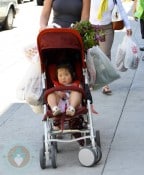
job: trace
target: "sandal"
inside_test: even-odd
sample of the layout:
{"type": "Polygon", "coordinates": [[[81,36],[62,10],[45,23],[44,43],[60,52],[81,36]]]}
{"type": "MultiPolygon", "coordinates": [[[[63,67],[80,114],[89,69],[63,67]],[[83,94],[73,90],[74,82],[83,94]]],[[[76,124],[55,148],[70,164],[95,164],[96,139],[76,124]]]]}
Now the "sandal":
{"type": "Polygon", "coordinates": [[[112,92],[108,86],[104,86],[102,89],[102,93],[107,95],[111,95],[112,93],[112,92]]]}
{"type": "Polygon", "coordinates": [[[61,111],[59,107],[58,106],[54,106],[52,109],[52,112],[53,116],[57,116],[57,115],[61,114],[61,111]]]}
{"type": "Polygon", "coordinates": [[[74,116],[75,114],[75,108],[73,106],[69,106],[66,111],[66,115],[70,116],[74,116]]]}

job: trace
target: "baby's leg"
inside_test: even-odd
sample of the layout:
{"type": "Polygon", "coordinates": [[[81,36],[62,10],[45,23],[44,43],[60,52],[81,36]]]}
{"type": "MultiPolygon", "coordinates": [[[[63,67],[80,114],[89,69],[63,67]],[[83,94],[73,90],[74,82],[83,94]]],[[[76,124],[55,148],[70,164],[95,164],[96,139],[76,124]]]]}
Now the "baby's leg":
{"type": "Polygon", "coordinates": [[[68,107],[66,111],[66,115],[73,116],[75,115],[75,108],[79,106],[81,104],[82,94],[76,91],[72,91],[70,95],[69,102],[70,105],[68,107]]]}
{"type": "Polygon", "coordinates": [[[71,91],[71,92],[69,100],[70,105],[75,108],[79,106],[81,104],[82,98],[82,94],[79,92],[75,91],[71,91]]]}
{"type": "Polygon", "coordinates": [[[60,114],[61,112],[60,108],[58,107],[58,103],[60,99],[60,98],[56,93],[52,93],[48,95],[47,100],[48,104],[50,107],[52,111],[53,116],[56,116],[60,114]]]}
{"type": "Polygon", "coordinates": [[[58,105],[60,98],[56,93],[52,93],[48,95],[47,100],[48,104],[51,108],[51,109],[56,106],[58,106],[58,105]]]}

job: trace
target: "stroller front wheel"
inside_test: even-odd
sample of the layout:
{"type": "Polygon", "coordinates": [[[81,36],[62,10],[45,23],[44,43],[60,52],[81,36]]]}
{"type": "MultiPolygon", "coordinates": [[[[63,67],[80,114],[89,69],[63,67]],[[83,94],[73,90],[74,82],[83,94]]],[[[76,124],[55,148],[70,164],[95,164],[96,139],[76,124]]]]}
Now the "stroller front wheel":
{"type": "Polygon", "coordinates": [[[101,160],[102,156],[102,152],[100,147],[98,145],[96,148],[96,161],[95,162],[96,164],[101,160]]]}
{"type": "Polygon", "coordinates": [[[91,148],[83,148],[81,149],[80,150],[78,156],[79,161],[81,164],[82,165],[88,167],[90,167],[94,165],[96,161],[96,156],[95,151],[91,148]]]}

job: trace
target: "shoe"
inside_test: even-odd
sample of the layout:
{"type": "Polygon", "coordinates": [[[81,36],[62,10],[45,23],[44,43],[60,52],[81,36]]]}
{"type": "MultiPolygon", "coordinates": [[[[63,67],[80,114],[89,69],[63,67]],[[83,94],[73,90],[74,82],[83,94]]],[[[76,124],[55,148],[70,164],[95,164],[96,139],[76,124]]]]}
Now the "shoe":
{"type": "Polygon", "coordinates": [[[54,106],[52,109],[52,112],[53,116],[56,116],[61,114],[61,111],[59,107],[58,106],[54,106]]]}
{"type": "Polygon", "coordinates": [[[111,95],[112,93],[112,92],[108,86],[104,86],[102,89],[102,93],[106,95],[111,95]]]}
{"type": "Polygon", "coordinates": [[[142,47],[141,46],[140,51],[144,51],[144,47],[142,47]]]}
{"type": "Polygon", "coordinates": [[[75,114],[75,108],[73,106],[69,106],[66,111],[66,115],[70,116],[74,116],[75,114]]]}

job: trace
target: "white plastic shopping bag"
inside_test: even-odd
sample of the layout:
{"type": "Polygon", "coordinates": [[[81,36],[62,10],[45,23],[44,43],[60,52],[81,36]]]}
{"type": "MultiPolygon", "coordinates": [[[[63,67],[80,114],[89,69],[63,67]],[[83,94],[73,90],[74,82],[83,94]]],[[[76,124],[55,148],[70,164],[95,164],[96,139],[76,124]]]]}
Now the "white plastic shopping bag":
{"type": "Polygon", "coordinates": [[[118,47],[116,54],[116,66],[119,71],[123,72],[127,71],[127,69],[124,65],[124,61],[126,53],[126,39],[127,39],[125,36],[122,42],[122,43],[119,44],[118,47]]]}
{"type": "Polygon", "coordinates": [[[138,49],[136,44],[132,39],[131,37],[127,36],[125,37],[127,37],[126,42],[126,53],[125,57],[124,62],[125,67],[131,69],[137,69],[139,61],[138,54],[138,49]]]}
{"type": "Polygon", "coordinates": [[[118,46],[118,49],[116,55],[116,66],[118,70],[123,72],[128,70],[129,69],[137,69],[139,61],[138,54],[138,49],[136,44],[132,39],[132,37],[126,35],[123,39],[122,43],[118,46]]]}
{"type": "Polygon", "coordinates": [[[24,47],[24,53],[26,57],[30,62],[35,63],[39,61],[39,56],[36,42],[29,44],[28,45],[24,47]]]}
{"type": "MultiPolygon", "coordinates": [[[[113,66],[109,59],[108,58],[100,48],[99,46],[95,46],[89,49],[87,55],[88,53],[88,55],[87,59],[91,59],[93,62],[94,67],[96,72],[96,76],[95,81],[92,85],[95,90],[100,88],[103,87],[103,86],[108,84],[119,78],[120,78],[120,76],[113,66]]],[[[89,71],[91,71],[90,69],[89,71]]]]}
{"type": "Polygon", "coordinates": [[[29,78],[26,85],[25,90],[25,98],[28,103],[32,105],[39,105],[41,102],[41,98],[43,90],[42,88],[42,84],[41,71],[39,61],[38,63],[32,64],[31,68],[29,72],[29,78]]]}
{"type": "Polygon", "coordinates": [[[41,72],[40,63],[38,62],[36,63],[32,63],[28,69],[24,77],[19,85],[17,89],[17,95],[18,99],[23,100],[25,100],[28,104],[36,106],[41,104],[42,102],[42,95],[43,91],[42,84],[41,72]]]}

